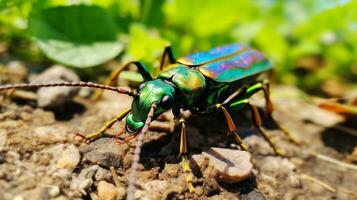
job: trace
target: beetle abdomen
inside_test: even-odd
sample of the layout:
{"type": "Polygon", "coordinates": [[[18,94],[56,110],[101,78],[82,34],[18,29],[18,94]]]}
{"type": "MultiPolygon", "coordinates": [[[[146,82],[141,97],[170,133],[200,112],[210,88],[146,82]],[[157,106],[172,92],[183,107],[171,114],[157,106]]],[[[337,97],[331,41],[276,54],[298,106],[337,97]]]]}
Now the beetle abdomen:
{"type": "Polygon", "coordinates": [[[233,43],[235,44],[231,44],[223,46],[217,47],[208,51],[204,52],[200,52],[194,53],[184,57],[178,58],[177,61],[178,63],[189,66],[197,66],[216,61],[222,59],[226,57],[232,56],[239,53],[240,52],[245,50],[249,48],[248,47],[242,44],[238,43],[233,43]]]}
{"type": "Polygon", "coordinates": [[[229,58],[210,63],[198,67],[198,70],[206,77],[218,82],[232,82],[267,71],[272,68],[271,62],[267,59],[266,59],[264,55],[258,51],[251,49],[249,49],[229,58]]]}

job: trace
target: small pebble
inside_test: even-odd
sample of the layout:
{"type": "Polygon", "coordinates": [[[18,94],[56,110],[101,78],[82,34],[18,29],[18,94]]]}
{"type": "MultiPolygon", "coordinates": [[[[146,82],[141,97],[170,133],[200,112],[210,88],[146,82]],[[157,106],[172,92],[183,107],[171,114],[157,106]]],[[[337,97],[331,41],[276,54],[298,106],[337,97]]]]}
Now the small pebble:
{"type": "Polygon", "coordinates": [[[249,192],[245,194],[241,194],[240,196],[242,200],[266,200],[266,199],[262,193],[258,191],[253,189],[254,190],[252,190],[249,192]]]}
{"type": "Polygon", "coordinates": [[[203,186],[205,193],[206,191],[207,196],[212,196],[220,193],[220,187],[216,180],[211,178],[208,178],[204,179],[204,183],[203,186]]]}
{"type": "Polygon", "coordinates": [[[239,182],[247,178],[251,175],[253,167],[251,160],[251,156],[249,152],[238,150],[233,149],[217,148],[212,148],[198,155],[193,155],[191,161],[196,163],[200,168],[203,175],[208,178],[215,178],[215,179],[231,183],[239,182]]]}
{"type": "Polygon", "coordinates": [[[142,186],[143,190],[137,190],[135,194],[135,198],[138,199],[151,199],[156,200],[163,199],[167,199],[168,195],[172,193],[178,193],[182,192],[182,187],[181,187],[177,184],[172,184],[165,180],[155,180],[142,184],[142,186]]]}
{"type": "Polygon", "coordinates": [[[116,187],[112,184],[105,181],[100,181],[98,184],[97,188],[98,194],[99,199],[104,200],[110,200],[123,199],[123,198],[125,194],[125,190],[123,187],[119,188],[116,187]]]}
{"type": "Polygon", "coordinates": [[[64,196],[60,196],[58,197],[57,197],[53,200],[68,200],[68,198],[64,196]]]}
{"type": "Polygon", "coordinates": [[[220,194],[214,195],[210,197],[207,198],[207,200],[224,200],[222,199],[227,200],[235,200],[239,199],[236,195],[228,192],[221,192],[220,194]]]}
{"type": "MultiPolygon", "coordinates": [[[[40,88],[37,92],[38,96],[37,103],[39,107],[57,107],[61,105],[70,99],[78,93],[79,89],[74,87],[56,87],[52,88],[40,88]]],[[[77,82],[80,80],[77,74],[73,71],[61,65],[55,65],[40,74],[34,77],[30,77],[30,82],[34,83],[69,82],[77,82]]]]}
{"type": "Polygon", "coordinates": [[[3,152],[0,152],[0,164],[1,164],[5,163],[6,159],[5,161],[5,156],[3,152]]]}
{"type": "Polygon", "coordinates": [[[48,192],[49,196],[53,198],[58,196],[60,193],[60,188],[58,186],[54,185],[55,186],[50,186],[48,190],[48,192]]]}
{"type": "Polygon", "coordinates": [[[87,179],[89,178],[85,179],[84,179],[80,181],[79,182],[78,187],[79,185],[79,189],[83,189],[85,190],[91,187],[93,183],[92,179],[87,179]]]}
{"type": "Polygon", "coordinates": [[[176,165],[178,164],[174,164],[166,163],[164,168],[160,174],[160,179],[166,179],[174,177],[178,177],[180,168],[181,166],[176,165]]]}
{"type": "Polygon", "coordinates": [[[288,174],[292,172],[297,167],[288,159],[275,156],[267,156],[257,161],[257,166],[263,173],[272,174],[272,173],[277,174],[285,173],[288,174]]]}
{"type": "Polygon", "coordinates": [[[62,168],[64,168],[72,170],[77,166],[80,161],[80,154],[76,146],[72,144],[73,145],[69,145],[61,154],[60,157],[57,161],[57,167],[62,168]]]}
{"type": "Polygon", "coordinates": [[[89,178],[75,177],[73,177],[71,182],[70,187],[72,190],[76,190],[80,191],[84,194],[86,194],[85,190],[86,190],[92,186],[93,184],[93,180],[89,178]]]}
{"type": "Polygon", "coordinates": [[[109,170],[107,170],[101,167],[100,166],[95,175],[95,180],[98,181],[102,181],[107,180],[107,181],[111,180],[112,176],[109,170]]]}
{"type": "Polygon", "coordinates": [[[71,172],[67,169],[59,169],[55,170],[52,174],[52,177],[56,178],[60,178],[62,180],[70,180],[72,176],[71,172]]]}
{"type": "Polygon", "coordinates": [[[288,181],[290,186],[295,188],[299,188],[301,187],[301,183],[300,176],[296,174],[290,174],[292,175],[288,176],[288,181]]]}
{"type": "Polygon", "coordinates": [[[37,138],[35,139],[41,144],[48,144],[64,142],[67,140],[66,134],[67,134],[65,127],[58,127],[54,128],[54,127],[41,126],[35,128],[33,136],[37,138]]]}
{"type": "Polygon", "coordinates": [[[79,177],[84,178],[88,178],[92,179],[96,173],[99,168],[99,166],[98,165],[95,165],[91,166],[82,170],[79,175],[79,177]]]}
{"type": "Polygon", "coordinates": [[[5,131],[1,130],[0,133],[0,151],[2,151],[5,147],[7,140],[7,135],[5,131]]]}
{"type": "Polygon", "coordinates": [[[88,160],[99,165],[107,167],[119,167],[125,155],[125,149],[129,147],[126,145],[119,145],[111,138],[101,138],[83,147],[79,150],[83,153],[83,157],[88,160]]]}
{"type": "Polygon", "coordinates": [[[18,195],[14,197],[13,200],[24,200],[24,198],[20,195],[18,195]]]}

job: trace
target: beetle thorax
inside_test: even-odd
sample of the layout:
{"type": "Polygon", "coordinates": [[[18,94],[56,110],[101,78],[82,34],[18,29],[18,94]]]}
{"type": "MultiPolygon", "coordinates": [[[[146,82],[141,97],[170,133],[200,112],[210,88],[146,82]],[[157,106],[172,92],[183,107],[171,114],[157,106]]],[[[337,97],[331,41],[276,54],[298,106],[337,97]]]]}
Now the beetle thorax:
{"type": "Polygon", "coordinates": [[[189,108],[194,105],[196,99],[198,99],[205,89],[206,85],[206,81],[204,77],[201,73],[194,69],[186,66],[181,65],[173,68],[160,74],[159,74],[158,78],[162,79],[167,80],[174,84],[179,92],[178,93],[180,101],[180,105],[185,108],[189,108]]]}

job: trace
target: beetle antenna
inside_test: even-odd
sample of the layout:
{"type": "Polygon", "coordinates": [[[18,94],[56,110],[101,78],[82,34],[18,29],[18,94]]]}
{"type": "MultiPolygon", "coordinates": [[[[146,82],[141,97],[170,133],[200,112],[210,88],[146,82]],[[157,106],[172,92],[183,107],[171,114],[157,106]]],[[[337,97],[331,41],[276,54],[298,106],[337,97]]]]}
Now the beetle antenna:
{"type": "Polygon", "coordinates": [[[0,91],[8,90],[13,89],[27,89],[31,88],[50,87],[85,87],[101,89],[114,91],[122,94],[126,94],[130,96],[137,96],[137,93],[131,90],[125,88],[119,87],[115,87],[89,82],[60,82],[56,83],[39,83],[21,84],[17,84],[0,86],[0,91]]]}
{"type": "Polygon", "coordinates": [[[137,139],[136,147],[134,153],[133,162],[132,160],[131,170],[129,178],[129,183],[127,196],[126,200],[134,200],[135,196],[136,186],[135,187],[136,181],[137,171],[138,163],[140,159],[141,150],[143,143],[144,138],[144,134],[148,131],[149,125],[151,122],[154,115],[154,111],[156,110],[157,106],[156,104],[152,104],[143,128],[141,130],[138,136],[138,141],[137,139]]]}

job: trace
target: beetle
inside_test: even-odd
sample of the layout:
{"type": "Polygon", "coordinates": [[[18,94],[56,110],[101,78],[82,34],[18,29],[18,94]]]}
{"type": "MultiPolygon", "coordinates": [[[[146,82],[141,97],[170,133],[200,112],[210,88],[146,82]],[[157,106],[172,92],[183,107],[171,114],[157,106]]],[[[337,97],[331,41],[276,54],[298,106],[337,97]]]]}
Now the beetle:
{"type": "MultiPolygon", "coordinates": [[[[137,61],[131,62],[120,67],[111,73],[104,85],[87,82],[72,83],[24,84],[0,86],[0,90],[16,89],[21,88],[66,86],[67,87],[89,87],[110,90],[129,95],[133,97],[131,108],[127,109],[108,122],[97,132],[83,136],[88,141],[98,138],[117,121],[125,119],[125,130],[131,135],[126,141],[138,137],[129,181],[128,198],[134,194],[135,186],[136,168],[139,158],[144,135],[148,128],[151,121],[170,108],[181,126],[180,146],[179,150],[183,169],[190,192],[194,190],[192,182],[192,175],[187,156],[186,131],[186,123],[180,112],[187,110],[194,114],[205,114],[218,111],[223,112],[228,129],[228,134],[234,137],[241,149],[247,150],[239,135],[229,112],[233,110],[240,110],[246,107],[250,109],[253,118],[252,122],[264,138],[278,155],[284,156],[283,152],[275,146],[261,127],[262,125],[257,107],[248,101],[251,96],[260,91],[264,92],[267,114],[271,116],[273,106],[270,99],[268,75],[273,68],[272,63],[260,52],[240,43],[236,43],[218,47],[208,51],[195,53],[176,59],[170,46],[166,47],[162,56],[157,76],[153,77],[145,65],[137,61]],[[121,72],[129,65],[135,65],[145,81],[135,90],[111,86],[121,72]]],[[[295,143],[297,141],[271,117],[279,128],[295,143]]],[[[94,99],[98,98],[101,94],[99,92],[94,95],[94,99]]]]}

